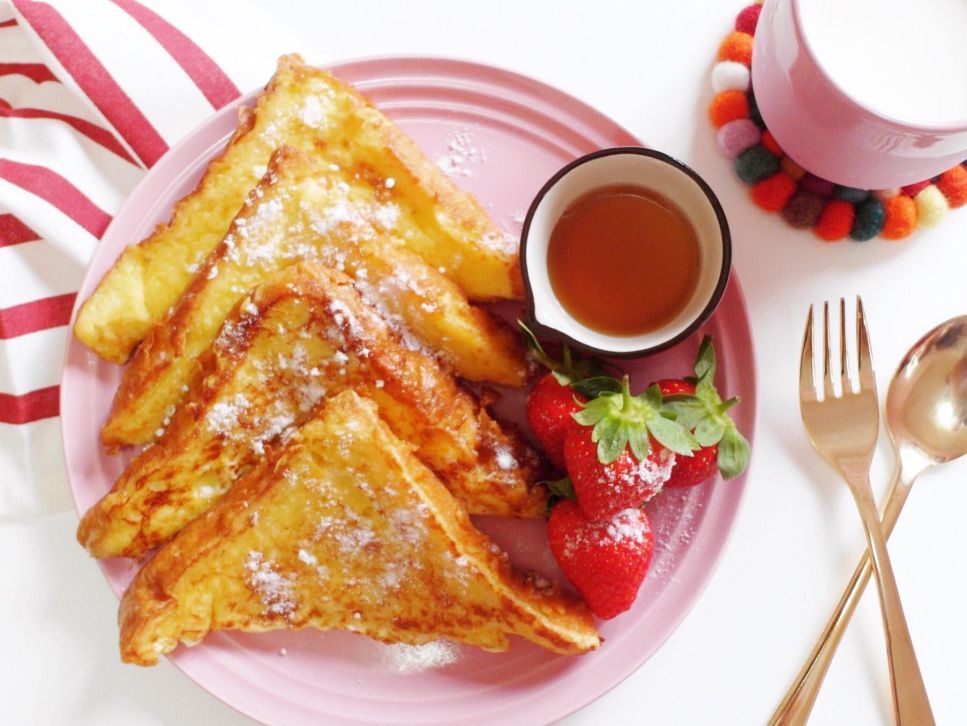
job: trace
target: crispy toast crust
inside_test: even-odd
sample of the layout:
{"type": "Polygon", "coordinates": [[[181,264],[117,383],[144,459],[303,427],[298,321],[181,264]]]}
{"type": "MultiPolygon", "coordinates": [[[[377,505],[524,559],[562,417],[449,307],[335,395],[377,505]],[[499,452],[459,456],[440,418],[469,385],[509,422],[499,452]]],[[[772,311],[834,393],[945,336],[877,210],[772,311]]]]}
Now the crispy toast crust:
{"type": "Polygon", "coordinates": [[[434,352],[457,374],[471,380],[522,386],[529,372],[520,338],[488,313],[469,304],[455,284],[404,246],[402,239],[372,219],[395,223],[397,207],[386,189],[375,201],[355,197],[347,185],[333,181],[309,155],[285,146],[274,153],[263,179],[251,192],[224,239],[201,264],[184,294],[145,338],[125,372],[101,436],[108,446],[148,442],[198,371],[197,359],[215,337],[226,315],[246,291],[275,272],[302,259],[319,259],[352,275],[367,298],[414,343],[434,352]]]}
{"type": "Polygon", "coordinates": [[[421,153],[417,146],[362,95],[326,71],[306,66],[298,55],[282,56],[277,71],[251,110],[242,110],[239,125],[222,154],[211,162],[197,188],[176,204],[169,223],[158,225],[149,238],[126,249],[81,308],[74,329],[79,339],[101,356],[119,364],[127,360],[136,344],[157,324],[191,281],[190,265],[199,263],[221,240],[249,190],[255,186],[273,150],[283,143],[299,147],[326,165],[333,164],[359,175],[358,188],[392,179],[402,216],[420,233],[412,236],[413,250],[433,266],[446,266],[448,276],[473,300],[520,298],[523,292],[515,244],[489,218],[474,197],[460,190],[421,153]]]}
{"type": "Polygon", "coordinates": [[[544,472],[540,459],[513,430],[504,431],[471,394],[423,352],[407,349],[377,312],[365,302],[347,276],[316,263],[302,263],[279,272],[242,301],[225,322],[221,334],[199,362],[200,373],[154,444],[134,459],[112,490],[83,516],[77,537],[96,557],[139,556],[168,539],[207,508],[290,430],[305,422],[322,399],[351,387],[374,399],[394,433],[414,446],[417,457],[440,477],[472,513],[535,517],[546,511],[546,489],[536,485],[544,472]]]}
{"type": "Polygon", "coordinates": [[[309,627],[348,629],[383,641],[421,644],[443,637],[498,652],[509,648],[508,634],[517,634],[558,653],[575,654],[595,649],[600,642],[586,607],[513,572],[502,554],[471,523],[464,509],[378,417],[376,406],[349,390],[329,400],[318,415],[296,432],[282,449],[233,486],[227,495],[158,552],[137,575],[120,603],[120,648],[123,661],[149,666],[180,643],[196,643],[213,629],[263,631],[309,627]]]}

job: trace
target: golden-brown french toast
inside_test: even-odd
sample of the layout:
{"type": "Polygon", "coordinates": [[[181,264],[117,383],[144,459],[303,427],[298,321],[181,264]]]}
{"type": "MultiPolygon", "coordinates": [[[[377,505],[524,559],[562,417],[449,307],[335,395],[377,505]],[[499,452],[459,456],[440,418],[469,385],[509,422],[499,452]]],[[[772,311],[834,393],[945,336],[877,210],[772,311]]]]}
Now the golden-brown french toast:
{"type": "Polygon", "coordinates": [[[120,652],[124,661],[149,666],[180,643],[196,643],[214,628],[259,632],[307,627],[350,630],[382,641],[421,644],[443,637],[492,651],[505,651],[510,645],[508,635],[518,635],[560,654],[579,654],[595,649],[600,641],[587,609],[542,581],[515,573],[499,550],[472,525],[464,508],[379,418],[376,405],[348,390],[327,401],[318,415],[295,432],[277,454],[265,460],[209,510],[158,551],[135,578],[120,604],[120,652]]]}
{"type": "Polygon", "coordinates": [[[397,224],[409,248],[434,267],[444,267],[447,275],[473,300],[520,298],[523,289],[516,257],[516,242],[499,229],[470,194],[460,191],[440,169],[430,162],[413,142],[362,95],[326,71],[305,65],[298,55],[282,56],[275,74],[251,110],[243,110],[236,130],[223,153],[211,162],[197,188],[177,204],[168,223],[159,225],[148,239],[128,247],[79,311],[74,330],[79,339],[102,357],[120,364],[187,287],[196,265],[221,241],[248,193],[258,182],[273,150],[284,144],[298,147],[333,169],[358,195],[373,197],[387,192],[400,212],[397,224]]]}
{"type": "Polygon", "coordinates": [[[350,186],[334,181],[313,159],[292,147],[283,147],[273,154],[264,179],[253,189],[224,239],[202,263],[185,292],[143,341],[125,372],[101,438],[108,445],[143,443],[152,440],[163,419],[198,371],[198,357],[209,347],[229,311],[245,293],[277,271],[304,259],[317,259],[352,276],[367,299],[406,337],[410,345],[433,351],[462,378],[522,386],[529,371],[520,337],[483,310],[470,305],[455,284],[404,246],[393,232],[398,209],[391,200],[359,198],[350,186]]]}
{"type": "Polygon", "coordinates": [[[234,480],[256,465],[265,452],[308,418],[321,400],[351,387],[376,401],[385,420],[399,437],[413,445],[417,457],[438,475],[472,513],[538,517],[546,510],[546,490],[537,484],[543,473],[540,459],[514,431],[503,431],[471,393],[456,384],[454,378],[423,352],[407,349],[376,310],[363,299],[346,275],[307,261],[285,269],[256,289],[234,309],[201,364],[201,372],[179,408],[171,414],[156,443],[134,459],[109,493],[83,516],[77,538],[95,557],[138,556],[169,539],[231,487],[234,480]]]}

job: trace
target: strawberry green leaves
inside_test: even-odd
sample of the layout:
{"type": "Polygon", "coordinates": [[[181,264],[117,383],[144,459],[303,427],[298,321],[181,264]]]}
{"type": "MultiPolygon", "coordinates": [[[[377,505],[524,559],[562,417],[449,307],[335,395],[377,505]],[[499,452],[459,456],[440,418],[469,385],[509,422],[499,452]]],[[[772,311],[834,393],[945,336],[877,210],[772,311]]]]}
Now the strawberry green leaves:
{"type": "Polygon", "coordinates": [[[695,440],[703,447],[718,445],[717,464],[723,477],[727,480],[739,475],[748,465],[750,454],[749,444],[739,431],[727,411],[740,401],[735,397],[723,402],[715,386],[716,357],[711,338],[706,336],[699,349],[695,365],[695,395],[670,395],[664,403],[665,409],[675,415],[675,420],[685,428],[693,432],[695,440]]]}
{"type": "Polygon", "coordinates": [[[593,360],[580,360],[574,357],[568,345],[563,345],[561,353],[562,357],[560,361],[556,360],[549,355],[535,335],[523,321],[517,320],[518,324],[521,329],[526,347],[537,362],[549,369],[560,384],[566,386],[584,380],[590,380],[599,370],[598,364],[593,360]]]}
{"type": "Polygon", "coordinates": [[[711,336],[706,335],[701,343],[696,357],[696,361],[694,367],[696,378],[699,380],[708,377],[713,381],[717,362],[716,356],[711,336]]]}
{"type": "Polygon", "coordinates": [[[748,442],[738,430],[733,423],[731,427],[726,430],[719,443],[717,462],[719,469],[725,479],[730,479],[739,475],[747,468],[750,457],[750,448],[748,442]]]}
{"type": "Polygon", "coordinates": [[[570,477],[564,477],[560,479],[541,482],[547,488],[549,495],[547,501],[546,515],[550,515],[551,512],[558,503],[564,500],[576,501],[577,497],[570,477]]]}
{"type": "Polygon", "coordinates": [[[651,435],[660,443],[668,449],[678,454],[690,456],[693,451],[699,448],[698,443],[693,434],[676,421],[666,417],[663,411],[660,416],[650,421],[648,425],[651,435]]]}
{"type": "Polygon", "coordinates": [[[565,344],[561,350],[561,360],[556,360],[549,355],[531,330],[523,322],[518,321],[532,356],[551,371],[558,383],[571,388],[580,397],[588,399],[572,417],[580,424],[591,428],[591,441],[596,444],[599,463],[608,464],[615,461],[628,447],[637,459],[644,460],[650,452],[652,439],[676,454],[691,456],[697,449],[718,446],[716,465],[725,479],[734,478],[747,468],[750,456],[749,445],[727,413],[738,402],[737,397],[722,401],[714,383],[717,361],[712,339],[707,335],[700,345],[694,366],[694,377],[685,379],[695,385],[695,393],[677,393],[663,397],[659,385],[653,385],[637,396],[631,396],[627,376],[622,380],[602,374],[604,364],[594,359],[579,360],[565,344]]]}
{"type": "Polygon", "coordinates": [[[621,393],[621,382],[614,378],[609,376],[595,376],[588,378],[572,382],[570,386],[574,391],[589,399],[596,398],[604,393],[621,393]]]}
{"type": "Polygon", "coordinates": [[[576,496],[570,478],[566,477],[556,480],[543,482],[551,495],[563,499],[575,500],[576,496]]]}
{"type": "Polygon", "coordinates": [[[620,392],[604,391],[583,405],[582,410],[571,415],[578,423],[592,428],[591,441],[597,445],[598,460],[605,465],[616,460],[628,446],[637,459],[644,460],[651,449],[650,437],[677,454],[689,455],[699,447],[695,437],[680,423],[667,417],[662,409],[662,396],[658,387],[654,385],[638,396],[631,396],[628,377],[626,375],[620,383],[620,392]]]}

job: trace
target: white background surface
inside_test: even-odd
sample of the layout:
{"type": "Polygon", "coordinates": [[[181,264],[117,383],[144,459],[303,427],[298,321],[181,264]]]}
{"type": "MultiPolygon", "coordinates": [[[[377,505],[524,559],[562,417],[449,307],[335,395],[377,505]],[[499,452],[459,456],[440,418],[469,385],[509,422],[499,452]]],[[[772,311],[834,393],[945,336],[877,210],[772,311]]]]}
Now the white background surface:
{"type": "MultiPolygon", "coordinates": [[[[800,426],[796,389],[800,336],[808,303],[861,292],[867,307],[881,392],[904,350],[931,326],[967,309],[967,210],[956,211],[939,227],[900,244],[877,241],[828,246],[755,208],[727,162],[718,156],[706,117],[712,57],[742,2],[522,2],[453,3],[299,2],[287,0],[271,4],[273,20],[295,35],[291,45],[316,63],[377,54],[431,54],[461,57],[504,66],[557,86],[601,109],[651,145],[686,161],[708,180],[726,208],[735,242],[735,266],[749,302],[756,348],[760,407],[754,459],[743,506],[723,561],[700,601],[664,647],[629,679],[566,723],[763,724],[807,654],[861,551],[860,523],[847,490],[811,449],[800,426]]],[[[0,700],[5,724],[244,724],[250,722],[203,692],[166,661],[152,670],[120,665],[116,647],[116,602],[96,566],[73,540],[77,517],[73,512],[0,526],[0,700]]],[[[961,531],[967,496],[967,460],[923,476],[890,543],[896,572],[938,724],[962,723],[967,706],[967,628],[963,615],[967,584],[967,543],[961,531]]],[[[890,722],[885,660],[876,601],[871,590],[843,643],[813,715],[814,724],[874,724],[890,722]]],[[[236,24],[262,22],[221,1],[227,35],[236,24]]],[[[885,447],[874,468],[874,480],[885,482],[892,460],[885,447]]]]}

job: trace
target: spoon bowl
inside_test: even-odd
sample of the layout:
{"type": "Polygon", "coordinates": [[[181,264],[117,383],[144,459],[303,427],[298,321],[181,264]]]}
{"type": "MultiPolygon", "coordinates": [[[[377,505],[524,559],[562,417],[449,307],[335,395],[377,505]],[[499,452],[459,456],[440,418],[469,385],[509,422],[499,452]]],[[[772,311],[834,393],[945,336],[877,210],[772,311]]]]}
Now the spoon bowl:
{"type": "Polygon", "coordinates": [[[889,388],[885,412],[886,424],[900,461],[908,476],[914,476],[928,466],[953,460],[967,453],[967,316],[958,316],[933,329],[914,345],[901,362],[889,388]]]}

